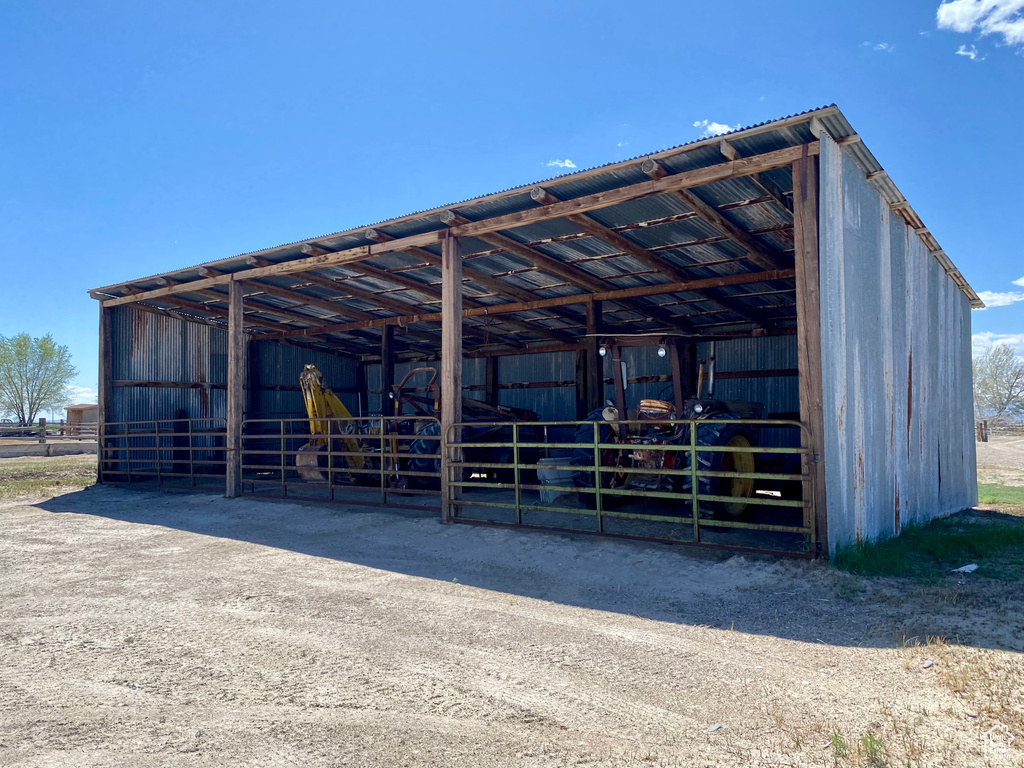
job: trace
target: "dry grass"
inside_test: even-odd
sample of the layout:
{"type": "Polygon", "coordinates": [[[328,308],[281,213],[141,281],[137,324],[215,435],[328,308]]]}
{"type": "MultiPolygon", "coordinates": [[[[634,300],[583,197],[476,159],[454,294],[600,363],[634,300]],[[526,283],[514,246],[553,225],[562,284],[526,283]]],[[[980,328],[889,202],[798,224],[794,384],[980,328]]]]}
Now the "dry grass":
{"type": "Polygon", "coordinates": [[[47,498],[82,489],[96,483],[96,456],[87,454],[52,458],[33,457],[0,460],[0,500],[47,498]]]}

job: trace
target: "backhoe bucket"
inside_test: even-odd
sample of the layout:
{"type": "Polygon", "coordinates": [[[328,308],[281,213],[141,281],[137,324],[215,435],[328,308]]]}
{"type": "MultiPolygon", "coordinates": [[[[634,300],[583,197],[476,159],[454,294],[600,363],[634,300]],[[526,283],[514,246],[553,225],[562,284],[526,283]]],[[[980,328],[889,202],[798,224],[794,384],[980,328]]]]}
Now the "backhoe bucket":
{"type": "Polygon", "coordinates": [[[321,470],[319,462],[320,456],[326,446],[325,443],[310,442],[302,446],[296,456],[296,467],[301,477],[307,482],[317,484],[327,484],[328,480],[326,476],[321,470]]]}

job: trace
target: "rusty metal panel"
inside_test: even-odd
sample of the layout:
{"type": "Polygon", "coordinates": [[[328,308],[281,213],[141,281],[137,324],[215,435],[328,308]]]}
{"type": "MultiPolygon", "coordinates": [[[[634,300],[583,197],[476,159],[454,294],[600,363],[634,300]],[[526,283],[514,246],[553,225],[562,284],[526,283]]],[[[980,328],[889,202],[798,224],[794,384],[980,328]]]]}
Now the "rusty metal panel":
{"type": "MultiPolygon", "coordinates": [[[[226,379],[226,331],[126,306],[112,309],[112,368],[114,381],[194,383],[209,385],[225,384],[226,379]]],[[[113,387],[113,412],[110,418],[114,421],[128,421],[177,418],[183,410],[188,418],[224,417],[226,405],[224,390],[211,386],[185,388],[151,387],[113,387]]]]}
{"type": "Polygon", "coordinates": [[[876,188],[869,183],[855,157],[826,138],[822,141],[820,237],[821,271],[822,361],[825,414],[824,446],[830,546],[894,535],[907,523],[921,522],[970,507],[976,499],[970,359],[969,301],[929,251],[926,245],[888,205],[876,188]]]}

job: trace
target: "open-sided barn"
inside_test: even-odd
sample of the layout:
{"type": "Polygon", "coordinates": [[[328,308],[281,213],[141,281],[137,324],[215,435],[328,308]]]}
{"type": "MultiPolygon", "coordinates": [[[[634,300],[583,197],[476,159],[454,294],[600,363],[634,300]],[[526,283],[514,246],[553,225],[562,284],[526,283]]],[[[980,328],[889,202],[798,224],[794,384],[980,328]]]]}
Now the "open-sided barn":
{"type": "Polygon", "coordinates": [[[226,483],[226,494],[267,493],[424,504],[440,502],[442,518],[815,554],[847,542],[898,533],[902,525],[970,507],[976,500],[969,312],[979,299],[837,107],[831,106],[635,158],[363,227],[93,290],[100,303],[101,482],[226,483]],[[333,406],[314,373],[299,381],[310,363],[341,401],[333,406]]]}

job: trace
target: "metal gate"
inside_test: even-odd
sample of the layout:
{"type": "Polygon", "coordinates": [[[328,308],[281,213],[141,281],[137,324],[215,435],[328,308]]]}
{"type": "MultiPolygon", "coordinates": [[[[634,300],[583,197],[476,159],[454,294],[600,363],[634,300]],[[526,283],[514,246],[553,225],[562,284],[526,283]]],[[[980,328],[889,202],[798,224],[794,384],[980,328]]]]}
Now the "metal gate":
{"type": "Polygon", "coordinates": [[[810,466],[813,455],[808,427],[798,421],[707,419],[665,421],[469,423],[455,424],[446,435],[447,480],[454,521],[579,532],[813,557],[817,552],[810,466]],[[708,432],[721,439],[724,433],[736,436],[731,445],[717,445],[708,432]],[[485,442],[474,440],[475,432],[501,435],[485,442]]]}
{"type": "Polygon", "coordinates": [[[226,422],[224,418],[182,419],[106,422],[98,426],[98,479],[100,483],[150,483],[183,487],[223,487],[227,462],[226,447],[226,422]]]}
{"type": "Polygon", "coordinates": [[[280,419],[247,419],[242,424],[241,451],[241,474],[244,493],[409,507],[413,497],[425,497],[435,506],[440,495],[441,465],[440,425],[436,418],[383,417],[375,416],[325,419],[294,418],[280,419]],[[310,434],[312,421],[327,425],[328,433],[321,437],[310,434]],[[304,449],[312,443],[318,446],[318,450],[304,449]]]}

